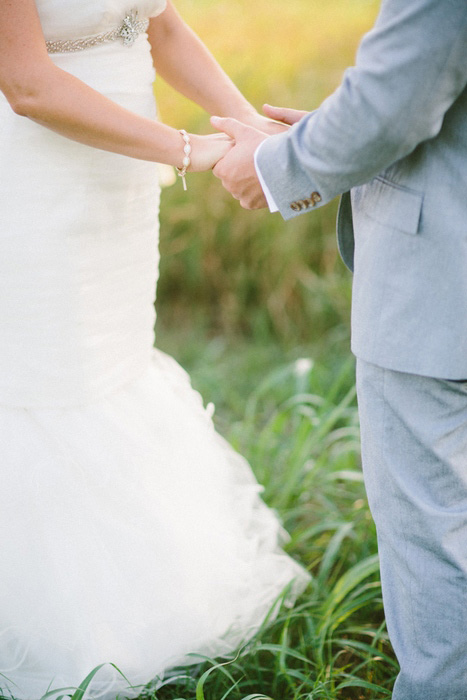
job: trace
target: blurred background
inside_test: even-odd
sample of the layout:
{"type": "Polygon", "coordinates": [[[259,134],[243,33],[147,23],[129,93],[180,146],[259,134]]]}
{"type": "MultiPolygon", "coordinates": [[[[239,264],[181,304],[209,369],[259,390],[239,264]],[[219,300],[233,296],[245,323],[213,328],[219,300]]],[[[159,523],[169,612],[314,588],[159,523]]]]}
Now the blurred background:
{"type": "MultiPolygon", "coordinates": [[[[234,690],[221,672],[211,675],[207,698],[249,698],[259,691],[276,700],[379,700],[390,697],[397,666],[387,638],[380,591],[376,537],[365,494],[360,464],[359,431],[354,382],[354,362],[349,349],[351,275],[339,258],[335,238],[336,202],[285,223],[279,214],[245,211],[222,190],[220,183],[210,173],[189,176],[186,194],[179,181],[163,191],[161,218],[161,272],[158,291],[157,346],[173,355],[189,372],[205,403],[214,402],[216,427],[250,463],[264,490],[263,499],[278,512],[291,537],[287,550],[305,564],[314,579],[298,607],[285,613],[271,629],[261,633],[248,655],[228,667],[237,683],[234,690]]],[[[264,102],[309,110],[315,109],[338,85],[346,68],[353,63],[360,38],[372,25],[380,5],[377,0],[178,0],[174,3],[258,111],[264,102]]],[[[205,114],[157,80],[156,93],[162,120],[175,127],[203,133],[213,131],[205,114]]],[[[184,684],[158,699],[192,698],[184,684]]]]}
{"type": "MultiPolygon", "coordinates": [[[[158,342],[190,365],[188,337],[196,344],[222,338],[232,346],[244,341],[281,346],[285,352],[294,347],[308,346],[316,356],[325,357],[331,349],[340,356],[348,350],[350,293],[351,277],[338,256],[335,240],[335,221],[337,202],[285,224],[279,214],[245,211],[223,191],[218,181],[209,174],[189,176],[189,192],[184,193],[179,182],[163,191],[161,237],[162,268],[158,294],[158,342]]],[[[353,64],[359,40],[375,19],[379,2],[371,0],[177,0],[176,7],[204,41],[249,100],[260,110],[263,102],[311,110],[336,88],[346,67],[353,64]]],[[[195,132],[212,131],[204,112],[177,94],[159,80],[156,84],[156,94],[162,119],[173,126],[195,132]]]]}

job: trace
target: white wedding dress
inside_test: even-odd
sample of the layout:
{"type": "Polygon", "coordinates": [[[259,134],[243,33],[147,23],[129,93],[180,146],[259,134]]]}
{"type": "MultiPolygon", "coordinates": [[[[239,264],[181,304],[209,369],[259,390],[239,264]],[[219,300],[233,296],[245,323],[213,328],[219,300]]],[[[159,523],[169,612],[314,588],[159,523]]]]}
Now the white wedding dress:
{"type": "MultiPolygon", "coordinates": [[[[276,517],[259,498],[260,488],[244,460],[215,432],[210,417],[184,371],[171,358],[154,349],[154,298],[158,266],[157,221],[159,191],[157,166],[75,143],[13,113],[5,98],[0,100],[0,695],[37,700],[49,689],[77,686],[98,663],[116,663],[133,685],[144,684],[175,664],[196,662],[188,653],[225,654],[252,635],[283,588],[292,581],[289,605],[309,582],[306,572],[279,548],[286,536],[276,517]]],[[[56,64],[128,109],[155,119],[153,92],[154,73],[146,34],[141,34],[131,47],[116,39],[78,52],[52,54],[56,64]]],[[[138,9],[140,19],[162,13],[166,0],[126,0],[37,0],[38,8],[46,40],[76,39],[115,29],[129,10],[138,9]]],[[[139,692],[126,690],[127,682],[108,664],[98,673],[92,686],[93,698],[134,697],[139,692]]]]}

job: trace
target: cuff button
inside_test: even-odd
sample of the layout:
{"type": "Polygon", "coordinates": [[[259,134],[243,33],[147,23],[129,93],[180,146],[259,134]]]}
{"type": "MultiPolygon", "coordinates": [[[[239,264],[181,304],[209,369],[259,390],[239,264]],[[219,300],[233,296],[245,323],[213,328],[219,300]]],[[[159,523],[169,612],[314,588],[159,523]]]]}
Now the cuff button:
{"type": "Polygon", "coordinates": [[[310,197],[311,203],[312,201],[312,206],[322,201],[322,198],[319,192],[316,191],[311,193],[310,197]]]}

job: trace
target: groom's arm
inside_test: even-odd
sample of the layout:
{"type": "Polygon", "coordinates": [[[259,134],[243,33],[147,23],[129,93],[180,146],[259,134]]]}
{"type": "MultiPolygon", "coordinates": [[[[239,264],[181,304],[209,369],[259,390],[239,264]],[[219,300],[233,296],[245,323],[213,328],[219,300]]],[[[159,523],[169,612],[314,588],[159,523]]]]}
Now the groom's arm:
{"type": "MultiPolygon", "coordinates": [[[[313,206],[322,206],[339,194],[367,181],[396,161],[412,152],[420,143],[437,135],[447,111],[465,87],[467,80],[467,1],[460,0],[385,0],[374,28],[364,37],[357,56],[356,66],[348,70],[340,87],[315,112],[304,118],[286,133],[271,137],[262,143],[257,154],[257,165],[266,184],[284,218],[291,218],[313,206]]],[[[231,165],[236,153],[234,148],[228,156],[231,165]]],[[[242,188],[241,183],[226,182],[229,186],[242,188]]],[[[258,140],[249,136],[250,144],[258,146],[258,140]]],[[[247,203],[248,196],[243,189],[242,203],[247,203]]]]}

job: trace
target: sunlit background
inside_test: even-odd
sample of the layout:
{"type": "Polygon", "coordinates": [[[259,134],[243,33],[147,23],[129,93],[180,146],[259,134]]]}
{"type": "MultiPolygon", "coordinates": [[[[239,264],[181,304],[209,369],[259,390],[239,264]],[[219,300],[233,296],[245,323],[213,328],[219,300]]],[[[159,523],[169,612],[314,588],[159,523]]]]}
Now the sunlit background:
{"type": "MultiPolygon", "coordinates": [[[[219,700],[228,696],[233,700],[365,700],[389,699],[397,668],[386,634],[381,597],[375,533],[366,500],[360,464],[359,431],[354,382],[354,364],[349,348],[351,276],[338,257],[335,239],[336,202],[287,223],[277,214],[243,211],[210,174],[188,176],[188,192],[184,192],[179,182],[163,191],[161,226],[162,265],[158,296],[157,344],[175,356],[189,371],[205,402],[214,402],[216,427],[249,461],[264,489],[264,500],[278,512],[292,537],[287,549],[307,567],[314,580],[294,611],[285,611],[271,628],[261,631],[248,653],[226,667],[228,678],[220,667],[203,687],[202,672],[158,693],[157,700],[219,700]]],[[[347,66],[353,64],[359,40],[374,21],[380,3],[373,0],[175,0],[178,8],[251,102],[259,109],[264,102],[312,111],[337,87],[347,66]]],[[[159,81],[155,89],[163,121],[196,133],[211,131],[207,116],[159,81]]]]}
{"type": "MultiPolygon", "coordinates": [[[[218,181],[209,175],[190,176],[188,194],[183,192],[179,183],[163,192],[161,246],[163,258],[159,297],[161,343],[166,341],[165,335],[184,327],[197,334],[229,336],[230,340],[253,336],[259,341],[275,340],[288,346],[298,343],[322,347],[324,335],[333,329],[346,342],[348,330],[350,276],[338,258],[335,242],[336,203],[285,224],[279,214],[272,216],[265,212],[245,212],[223,192],[218,181]]],[[[336,88],[346,67],[353,63],[360,38],[374,21],[379,3],[374,0],[185,0],[177,0],[176,6],[209,47],[221,64],[248,98],[259,110],[264,102],[312,110],[336,88]]],[[[171,125],[196,132],[211,131],[205,113],[159,81],[156,90],[162,119],[171,125]]]]}

